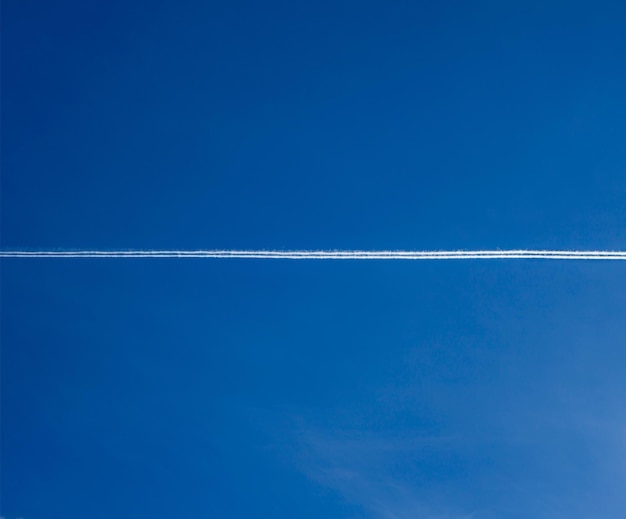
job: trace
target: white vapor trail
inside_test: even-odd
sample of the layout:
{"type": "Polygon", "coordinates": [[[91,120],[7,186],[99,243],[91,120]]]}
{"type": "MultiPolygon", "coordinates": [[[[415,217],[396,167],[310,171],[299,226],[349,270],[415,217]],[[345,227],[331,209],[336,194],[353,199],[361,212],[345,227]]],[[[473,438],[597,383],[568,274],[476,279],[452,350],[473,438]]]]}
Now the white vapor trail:
{"type": "Polygon", "coordinates": [[[443,260],[494,259],[540,259],[563,260],[626,260],[626,251],[542,250],[523,250],[467,250],[421,251],[385,250],[379,251],[353,250],[185,250],[43,250],[28,251],[24,250],[0,251],[0,258],[208,258],[272,259],[339,260],[443,260]]]}

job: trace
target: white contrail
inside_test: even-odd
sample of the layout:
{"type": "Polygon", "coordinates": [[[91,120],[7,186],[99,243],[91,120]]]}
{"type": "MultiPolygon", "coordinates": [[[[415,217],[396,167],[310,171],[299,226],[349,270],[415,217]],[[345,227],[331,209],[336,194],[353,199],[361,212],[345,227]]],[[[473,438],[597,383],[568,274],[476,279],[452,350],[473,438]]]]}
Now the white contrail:
{"type": "Polygon", "coordinates": [[[357,250],[108,250],[24,250],[0,251],[0,258],[231,258],[254,259],[296,259],[339,260],[421,260],[486,259],[540,259],[563,260],[626,260],[626,251],[572,250],[466,250],[420,251],[386,250],[377,251],[357,250]]]}

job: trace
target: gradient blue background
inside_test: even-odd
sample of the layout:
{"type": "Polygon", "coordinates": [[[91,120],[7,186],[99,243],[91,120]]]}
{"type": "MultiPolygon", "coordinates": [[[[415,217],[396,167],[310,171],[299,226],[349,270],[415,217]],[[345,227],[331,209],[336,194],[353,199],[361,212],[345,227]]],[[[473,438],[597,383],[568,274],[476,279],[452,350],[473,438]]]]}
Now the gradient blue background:
{"type": "MultiPolygon", "coordinates": [[[[228,260],[4,260],[1,265],[1,514],[9,519],[144,517],[448,519],[625,517],[626,505],[626,268],[620,263],[521,261],[419,262],[311,262],[228,260]]],[[[2,1],[2,249],[177,248],[383,249],[532,248],[626,249],[626,5],[622,2],[523,1],[421,2],[56,1],[6,0],[2,1]]]]}

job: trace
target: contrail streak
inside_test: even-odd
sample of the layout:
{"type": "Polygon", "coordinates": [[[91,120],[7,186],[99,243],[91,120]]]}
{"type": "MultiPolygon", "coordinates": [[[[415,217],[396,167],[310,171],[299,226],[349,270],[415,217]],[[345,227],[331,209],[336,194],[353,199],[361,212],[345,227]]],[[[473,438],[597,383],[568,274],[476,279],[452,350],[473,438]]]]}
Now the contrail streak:
{"type": "Polygon", "coordinates": [[[426,251],[383,250],[379,251],[355,250],[154,250],[24,250],[0,251],[0,258],[206,258],[271,259],[314,260],[457,260],[480,259],[539,259],[562,260],[626,260],[626,251],[542,250],[522,250],[460,250],[426,251]]]}

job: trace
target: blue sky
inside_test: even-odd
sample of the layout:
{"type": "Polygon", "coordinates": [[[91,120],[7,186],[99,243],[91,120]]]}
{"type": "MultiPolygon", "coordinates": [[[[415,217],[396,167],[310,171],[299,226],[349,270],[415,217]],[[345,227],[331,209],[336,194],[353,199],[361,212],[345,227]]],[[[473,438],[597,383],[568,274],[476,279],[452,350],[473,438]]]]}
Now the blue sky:
{"type": "MultiPolygon", "coordinates": [[[[230,260],[4,259],[1,266],[1,515],[10,519],[142,517],[312,517],[391,519],[622,518],[626,509],[625,369],[626,272],[619,262],[308,262],[230,260]]],[[[623,2],[269,2],[105,2],[5,0],[2,5],[2,248],[148,248],[389,249],[526,248],[625,249],[626,237],[626,9],[623,2]]]]}

